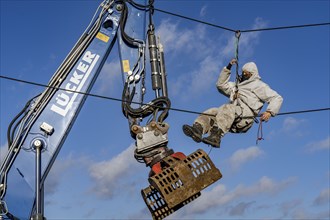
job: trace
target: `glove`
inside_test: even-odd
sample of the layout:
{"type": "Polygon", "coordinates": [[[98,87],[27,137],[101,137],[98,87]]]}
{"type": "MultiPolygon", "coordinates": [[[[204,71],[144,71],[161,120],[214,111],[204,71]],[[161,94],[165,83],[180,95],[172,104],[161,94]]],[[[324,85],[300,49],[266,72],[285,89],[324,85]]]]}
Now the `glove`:
{"type": "Polygon", "coordinates": [[[232,59],[229,63],[226,68],[229,70],[231,69],[232,65],[233,65],[237,63],[237,60],[236,59],[232,59]]]}

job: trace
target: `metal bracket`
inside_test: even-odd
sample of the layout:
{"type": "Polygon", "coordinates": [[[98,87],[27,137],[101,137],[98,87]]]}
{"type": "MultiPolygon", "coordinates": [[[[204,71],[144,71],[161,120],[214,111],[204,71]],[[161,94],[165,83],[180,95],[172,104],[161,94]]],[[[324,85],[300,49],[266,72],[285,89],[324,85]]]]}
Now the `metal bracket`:
{"type": "Polygon", "coordinates": [[[167,133],[169,128],[168,124],[164,123],[161,125],[155,122],[151,122],[150,124],[144,127],[139,126],[137,125],[133,125],[131,131],[136,134],[137,146],[137,152],[141,152],[152,149],[159,146],[164,145],[168,142],[168,135],[167,133]]]}

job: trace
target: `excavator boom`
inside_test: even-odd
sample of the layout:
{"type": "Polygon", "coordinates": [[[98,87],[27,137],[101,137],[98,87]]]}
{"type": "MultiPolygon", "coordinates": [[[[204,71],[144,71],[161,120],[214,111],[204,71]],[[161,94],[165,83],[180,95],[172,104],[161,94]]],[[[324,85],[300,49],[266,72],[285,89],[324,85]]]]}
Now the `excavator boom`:
{"type": "Polygon", "coordinates": [[[163,52],[155,37],[155,28],[152,22],[153,0],[147,2],[143,0],[105,0],[100,5],[91,23],[60,66],[51,78],[45,91],[29,100],[24,108],[9,127],[8,134],[8,142],[9,150],[0,168],[0,216],[11,219],[43,219],[43,186],[46,178],[87,97],[115,43],[118,42],[122,64],[123,84],[122,110],[124,115],[129,120],[129,132],[136,141],[136,148],[134,156],[138,161],[146,164],[151,169],[148,179],[150,185],[141,191],[142,196],[154,219],[162,219],[199,196],[200,191],[221,178],[221,174],[204,151],[198,150],[187,157],[181,152],[175,152],[167,146],[169,125],[165,121],[168,115],[170,107],[170,100],[168,96],[163,52]],[[146,73],[145,55],[146,45],[150,46],[149,51],[152,87],[155,93],[155,99],[145,104],[143,100],[145,92],[144,81],[146,73]],[[146,44],[145,21],[149,12],[149,22],[147,34],[148,41],[146,44]],[[143,125],[143,119],[150,116],[152,120],[143,125]]]}

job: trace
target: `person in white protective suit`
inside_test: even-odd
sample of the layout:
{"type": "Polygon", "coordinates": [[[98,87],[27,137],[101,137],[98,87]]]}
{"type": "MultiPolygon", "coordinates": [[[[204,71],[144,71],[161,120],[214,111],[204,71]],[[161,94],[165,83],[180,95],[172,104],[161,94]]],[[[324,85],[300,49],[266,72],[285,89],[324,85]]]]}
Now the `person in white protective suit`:
{"type": "Polygon", "coordinates": [[[218,108],[211,108],[205,111],[195,120],[193,125],[183,125],[183,130],[184,134],[190,137],[195,141],[205,143],[217,148],[220,147],[221,138],[228,132],[237,133],[245,133],[251,128],[257,116],[263,107],[264,103],[268,103],[266,111],[260,115],[260,119],[263,121],[268,121],[271,116],[277,116],[283,101],[283,98],[275,91],[270,88],[267,84],[262,81],[255,63],[253,62],[246,63],[242,68],[242,74],[237,84],[234,82],[229,82],[231,72],[231,68],[237,61],[236,59],[232,59],[228,65],[222,69],[216,84],[219,92],[230,98],[230,103],[222,105],[218,108]],[[207,133],[209,133],[208,137],[203,138],[203,134],[207,133]]]}

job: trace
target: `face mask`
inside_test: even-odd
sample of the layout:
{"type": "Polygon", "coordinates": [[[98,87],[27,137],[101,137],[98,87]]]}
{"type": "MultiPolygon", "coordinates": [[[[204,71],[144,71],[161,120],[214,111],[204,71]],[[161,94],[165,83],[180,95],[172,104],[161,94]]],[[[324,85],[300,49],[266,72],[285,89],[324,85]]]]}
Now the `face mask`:
{"type": "Polygon", "coordinates": [[[242,73],[240,77],[241,78],[241,82],[242,82],[249,79],[252,75],[250,74],[247,75],[247,74],[242,73]]]}
{"type": "Polygon", "coordinates": [[[243,74],[242,74],[240,78],[241,79],[241,83],[242,82],[249,79],[251,77],[248,77],[243,74]]]}

